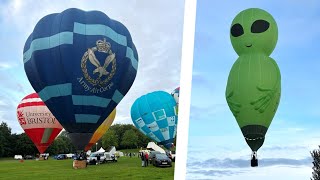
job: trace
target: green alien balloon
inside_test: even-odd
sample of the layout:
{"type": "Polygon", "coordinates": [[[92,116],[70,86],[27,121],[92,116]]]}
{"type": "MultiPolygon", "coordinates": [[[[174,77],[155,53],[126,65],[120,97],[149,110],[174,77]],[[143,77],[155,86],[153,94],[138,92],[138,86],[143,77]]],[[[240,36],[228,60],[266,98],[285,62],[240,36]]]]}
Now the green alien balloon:
{"type": "Polygon", "coordinates": [[[249,145],[256,156],[256,151],[263,145],[266,133],[271,123],[279,104],[281,91],[281,78],[280,71],[276,62],[270,56],[276,45],[278,37],[278,32],[277,25],[273,17],[267,12],[261,9],[255,8],[250,8],[239,13],[233,20],[230,31],[230,38],[234,49],[239,57],[233,65],[229,75],[226,90],[226,100],[231,111],[236,119],[248,145],[249,145]]]}

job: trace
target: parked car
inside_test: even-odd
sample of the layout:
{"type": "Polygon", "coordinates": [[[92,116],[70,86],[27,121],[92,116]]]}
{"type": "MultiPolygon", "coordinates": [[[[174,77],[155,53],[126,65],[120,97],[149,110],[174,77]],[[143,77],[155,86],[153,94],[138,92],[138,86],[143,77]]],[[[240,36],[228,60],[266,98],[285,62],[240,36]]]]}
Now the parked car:
{"type": "Polygon", "coordinates": [[[117,158],[118,158],[116,155],[116,151],[117,153],[115,146],[109,146],[111,147],[107,147],[109,148],[104,152],[105,162],[117,162],[117,158]]]}
{"type": "Polygon", "coordinates": [[[155,157],[153,165],[157,167],[162,166],[170,166],[170,167],[172,166],[172,162],[170,158],[165,154],[155,154],[155,157]]]}
{"type": "Polygon", "coordinates": [[[34,159],[34,156],[30,155],[27,155],[23,158],[26,160],[30,159],[34,159]]]}
{"type": "Polygon", "coordinates": [[[154,161],[156,154],[163,154],[161,152],[157,151],[150,151],[149,156],[149,161],[151,165],[152,163],[153,165],[154,161]]]}
{"type": "Polygon", "coordinates": [[[59,154],[56,159],[59,160],[67,159],[67,156],[64,154],[59,154]]]}
{"type": "Polygon", "coordinates": [[[23,159],[22,155],[15,155],[14,158],[16,160],[22,160],[23,159]]]}
{"type": "Polygon", "coordinates": [[[92,153],[87,160],[87,163],[92,165],[93,163],[94,165],[98,164],[98,155],[100,158],[100,163],[105,163],[106,161],[106,157],[104,153],[99,153],[95,152],[97,153],[92,153]]]}

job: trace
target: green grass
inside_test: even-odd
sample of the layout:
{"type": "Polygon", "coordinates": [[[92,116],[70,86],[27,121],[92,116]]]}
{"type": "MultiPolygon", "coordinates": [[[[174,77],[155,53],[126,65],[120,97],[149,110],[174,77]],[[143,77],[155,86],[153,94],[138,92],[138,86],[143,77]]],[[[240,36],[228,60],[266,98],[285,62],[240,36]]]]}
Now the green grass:
{"type": "Polygon", "coordinates": [[[0,159],[0,179],[55,179],[71,179],[75,180],[84,179],[116,179],[114,180],[123,179],[148,179],[146,180],[155,179],[165,179],[169,180],[174,178],[174,162],[172,167],[161,168],[150,165],[147,167],[141,167],[141,160],[136,156],[131,158],[129,157],[120,157],[117,162],[110,162],[105,164],[95,165],[88,165],[88,167],[84,169],[72,169],[72,160],[56,160],[51,158],[47,161],[25,160],[24,162],[20,162],[17,160],[0,159]]]}

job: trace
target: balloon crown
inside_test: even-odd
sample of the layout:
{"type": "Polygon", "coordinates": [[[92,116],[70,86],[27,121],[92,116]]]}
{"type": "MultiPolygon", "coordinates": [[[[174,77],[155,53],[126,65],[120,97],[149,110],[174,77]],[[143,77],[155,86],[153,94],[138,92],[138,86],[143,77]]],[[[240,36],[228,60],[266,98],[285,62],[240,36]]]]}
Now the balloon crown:
{"type": "Polygon", "coordinates": [[[105,37],[103,41],[101,40],[96,41],[97,49],[99,52],[108,52],[110,50],[111,46],[111,45],[108,41],[107,43],[105,37]]]}

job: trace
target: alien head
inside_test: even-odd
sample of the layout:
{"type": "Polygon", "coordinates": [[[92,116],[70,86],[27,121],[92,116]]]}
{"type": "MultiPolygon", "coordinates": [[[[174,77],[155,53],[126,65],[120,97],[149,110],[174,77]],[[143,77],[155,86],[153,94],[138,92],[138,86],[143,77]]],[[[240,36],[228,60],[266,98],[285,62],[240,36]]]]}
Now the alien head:
{"type": "Polygon", "coordinates": [[[251,8],[243,11],[238,14],[234,19],[231,26],[230,32],[230,36],[232,45],[236,52],[239,56],[248,53],[262,53],[268,56],[271,54],[274,49],[277,42],[278,36],[278,30],[277,25],[273,17],[267,12],[261,9],[255,8],[251,8]]]}

